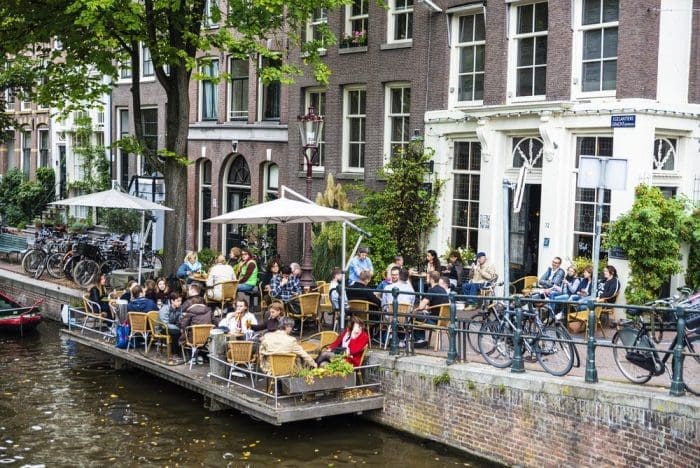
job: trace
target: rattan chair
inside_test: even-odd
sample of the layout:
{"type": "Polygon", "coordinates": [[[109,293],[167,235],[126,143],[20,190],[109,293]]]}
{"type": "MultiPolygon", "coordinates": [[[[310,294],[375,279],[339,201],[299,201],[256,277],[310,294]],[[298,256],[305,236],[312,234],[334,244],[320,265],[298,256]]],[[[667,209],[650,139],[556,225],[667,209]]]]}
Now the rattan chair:
{"type": "Polygon", "coordinates": [[[89,299],[89,294],[85,294],[81,297],[83,298],[84,314],[84,318],[82,326],[81,333],[82,334],[85,328],[88,328],[88,322],[92,322],[91,328],[95,328],[99,327],[102,323],[102,319],[106,317],[106,314],[102,313],[100,304],[89,299]]]}
{"type": "Polygon", "coordinates": [[[249,374],[251,382],[251,387],[254,387],[254,380],[252,372],[256,361],[253,352],[253,347],[254,343],[251,341],[229,341],[227,349],[227,362],[231,365],[228,378],[229,382],[226,386],[229,386],[234,372],[237,369],[241,369],[237,366],[245,366],[249,374]]]}
{"type": "MultiPolygon", "coordinates": [[[[617,298],[617,294],[609,298],[597,298],[594,312],[595,314],[595,327],[600,330],[604,338],[606,337],[603,324],[601,318],[604,314],[610,316],[613,312],[614,308],[613,306],[617,298]]],[[[586,330],[588,323],[588,309],[584,310],[578,310],[579,305],[570,305],[567,315],[567,323],[580,322],[582,331],[586,330]]]]}
{"type": "MultiPolygon", "coordinates": [[[[409,315],[413,309],[413,304],[398,303],[398,315],[397,320],[398,326],[396,331],[406,333],[406,327],[410,320],[411,316],[409,315]]],[[[389,318],[388,319],[387,327],[384,345],[384,349],[387,349],[392,330],[391,325],[392,318],[393,314],[393,310],[391,304],[389,306],[389,310],[392,314],[385,316],[389,318]]]]}
{"type": "MultiPolygon", "coordinates": [[[[318,284],[317,290],[321,296],[320,297],[319,311],[321,318],[319,321],[319,333],[321,330],[324,319],[325,314],[329,313],[333,313],[333,306],[329,295],[330,291],[330,284],[325,282],[319,282],[323,284],[318,284]]],[[[335,314],[333,314],[333,320],[335,320],[335,314]]]]}
{"type": "MultiPolygon", "coordinates": [[[[363,300],[354,299],[348,301],[348,314],[357,316],[359,318],[364,322],[368,332],[371,338],[373,335],[371,329],[373,324],[369,324],[370,309],[376,308],[375,304],[371,302],[363,300]]],[[[370,348],[371,346],[371,339],[370,340],[370,348]]]]}
{"type": "Polygon", "coordinates": [[[319,320],[318,313],[319,315],[320,294],[317,292],[310,292],[308,293],[302,294],[295,297],[299,305],[299,312],[289,311],[288,316],[298,320],[300,320],[300,337],[303,336],[304,321],[319,320]]]}
{"type": "MultiPolygon", "coordinates": [[[[269,360],[270,367],[267,388],[267,392],[270,393],[273,382],[276,382],[276,378],[282,377],[290,375],[296,364],[297,355],[293,353],[274,353],[266,356],[266,359],[269,360]]],[[[277,389],[275,384],[275,397],[277,394],[277,389]]]]}
{"type": "Polygon", "coordinates": [[[204,325],[192,325],[187,327],[185,331],[185,343],[181,346],[183,358],[186,362],[186,358],[185,349],[191,349],[190,369],[191,369],[198,352],[206,346],[212,328],[215,326],[211,324],[206,324],[204,325]]]}
{"type": "Polygon", "coordinates": [[[147,349],[148,352],[155,341],[166,346],[166,356],[169,361],[171,358],[171,349],[172,339],[167,325],[160,320],[158,311],[149,311],[147,315],[149,331],[149,341],[147,349]]]}
{"type": "Polygon", "coordinates": [[[312,335],[300,342],[301,345],[304,350],[313,357],[318,356],[323,350],[337,339],[338,333],[334,331],[322,331],[312,335]]]}
{"type": "Polygon", "coordinates": [[[141,336],[144,340],[144,350],[148,352],[149,333],[148,317],[146,313],[138,312],[128,312],[128,320],[130,327],[130,331],[126,351],[128,352],[132,342],[136,337],[141,336]]]}
{"type": "Polygon", "coordinates": [[[536,276],[524,276],[510,283],[510,293],[513,294],[519,292],[524,295],[530,295],[532,291],[536,288],[539,278],[536,276]]]}
{"type": "Polygon", "coordinates": [[[450,304],[449,303],[441,304],[426,308],[427,311],[438,310],[438,314],[437,317],[430,315],[425,318],[438,318],[435,324],[431,324],[414,320],[413,327],[415,329],[422,329],[429,332],[428,342],[432,339],[432,332],[436,330],[437,334],[434,350],[437,351],[441,348],[441,337],[443,332],[446,333],[449,324],[450,310],[450,304]]]}
{"type": "MultiPolygon", "coordinates": [[[[357,382],[360,385],[364,385],[363,370],[364,369],[355,369],[356,376],[357,382]]],[[[364,366],[366,357],[367,357],[368,351],[368,346],[364,346],[366,347],[362,351],[359,368],[360,367],[364,366]]]]}
{"type": "Polygon", "coordinates": [[[208,289],[212,289],[221,286],[221,299],[208,298],[208,294],[205,294],[205,298],[206,304],[215,304],[223,310],[225,306],[226,302],[235,302],[236,298],[237,298],[238,282],[237,280],[226,280],[213,285],[208,289]]]}

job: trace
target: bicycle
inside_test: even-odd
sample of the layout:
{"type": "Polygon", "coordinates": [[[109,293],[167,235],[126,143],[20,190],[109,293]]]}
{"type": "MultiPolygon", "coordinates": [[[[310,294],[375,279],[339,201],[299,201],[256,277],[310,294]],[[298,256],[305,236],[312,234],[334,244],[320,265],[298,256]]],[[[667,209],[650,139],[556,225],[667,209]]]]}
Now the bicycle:
{"type": "MultiPolygon", "coordinates": [[[[573,344],[562,331],[561,327],[551,327],[543,325],[537,313],[523,310],[522,332],[521,353],[527,352],[531,360],[536,359],[545,371],[552,375],[559,376],[566,375],[574,365],[576,351],[573,344]]],[[[508,306],[499,315],[498,319],[485,323],[477,340],[480,353],[489,364],[499,368],[504,368],[511,365],[514,357],[514,343],[513,338],[516,327],[510,318],[517,312],[508,306]]]]}
{"type": "MultiPolygon", "coordinates": [[[[644,313],[652,313],[650,323],[658,319],[663,320],[659,311],[637,310],[631,309],[626,312],[633,316],[633,320],[623,321],[619,329],[612,338],[614,360],[621,373],[632,383],[643,384],[649,381],[652,377],[662,375],[665,371],[671,378],[672,366],[667,366],[667,361],[672,356],[679,339],[677,334],[661,358],[646,323],[641,317],[644,313]]],[[[683,371],[685,388],[694,395],[700,395],[700,303],[685,309],[693,314],[687,318],[685,329],[682,337],[684,350],[683,371]]],[[[681,302],[673,304],[673,301],[663,300],[655,303],[665,305],[682,305],[681,302]]]]}

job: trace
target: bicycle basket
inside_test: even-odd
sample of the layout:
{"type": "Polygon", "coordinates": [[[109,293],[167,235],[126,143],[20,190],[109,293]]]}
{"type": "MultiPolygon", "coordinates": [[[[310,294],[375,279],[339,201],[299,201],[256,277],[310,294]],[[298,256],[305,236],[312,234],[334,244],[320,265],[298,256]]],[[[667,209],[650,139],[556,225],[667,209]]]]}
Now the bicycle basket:
{"type": "Polygon", "coordinates": [[[94,245],[84,243],[80,243],[74,246],[76,254],[92,259],[98,259],[100,256],[100,251],[98,247],[94,245]]]}
{"type": "Polygon", "coordinates": [[[648,352],[628,351],[625,356],[627,360],[631,363],[648,371],[652,372],[656,372],[656,365],[653,359],[648,352]]]}
{"type": "Polygon", "coordinates": [[[622,327],[619,332],[620,338],[624,346],[634,346],[638,330],[635,326],[630,323],[625,323],[622,327]]]}

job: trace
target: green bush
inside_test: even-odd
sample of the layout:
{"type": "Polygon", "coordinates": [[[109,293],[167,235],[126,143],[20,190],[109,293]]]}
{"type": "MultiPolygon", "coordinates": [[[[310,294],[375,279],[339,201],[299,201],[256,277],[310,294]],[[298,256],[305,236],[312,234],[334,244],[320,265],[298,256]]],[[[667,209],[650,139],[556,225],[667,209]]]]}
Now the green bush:
{"type": "Polygon", "coordinates": [[[36,181],[25,180],[22,172],[18,168],[13,168],[4,175],[0,184],[0,212],[3,216],[5,223],[11,225],[30,224],[46,207],[48,203],[54,200],[55,174],[52,168],[38,168],[36,172],[36,181]]]}

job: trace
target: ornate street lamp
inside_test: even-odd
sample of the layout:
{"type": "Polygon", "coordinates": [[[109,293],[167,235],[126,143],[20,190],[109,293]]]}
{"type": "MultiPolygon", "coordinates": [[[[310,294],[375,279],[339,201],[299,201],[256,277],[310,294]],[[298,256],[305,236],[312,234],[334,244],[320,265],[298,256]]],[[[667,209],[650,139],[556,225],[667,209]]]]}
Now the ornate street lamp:
{"type": "MultiPolygon", "coordinates": [[[[299,127],[302,152],[306,165],[306,198],[311,199],[312,179],[312,170],[313,166],[318,164],[319,143],[322,133],[324,122],[323,117],[315,113],[315,109],[313,106],[308,109],[307,115],[297,117],[299,127]]],[[[313,286],[312,263],[311,238],[311,224],[304,224],[304,249],[301,269],[302,273],[300,281],[303,287],[313,286]]]]}

